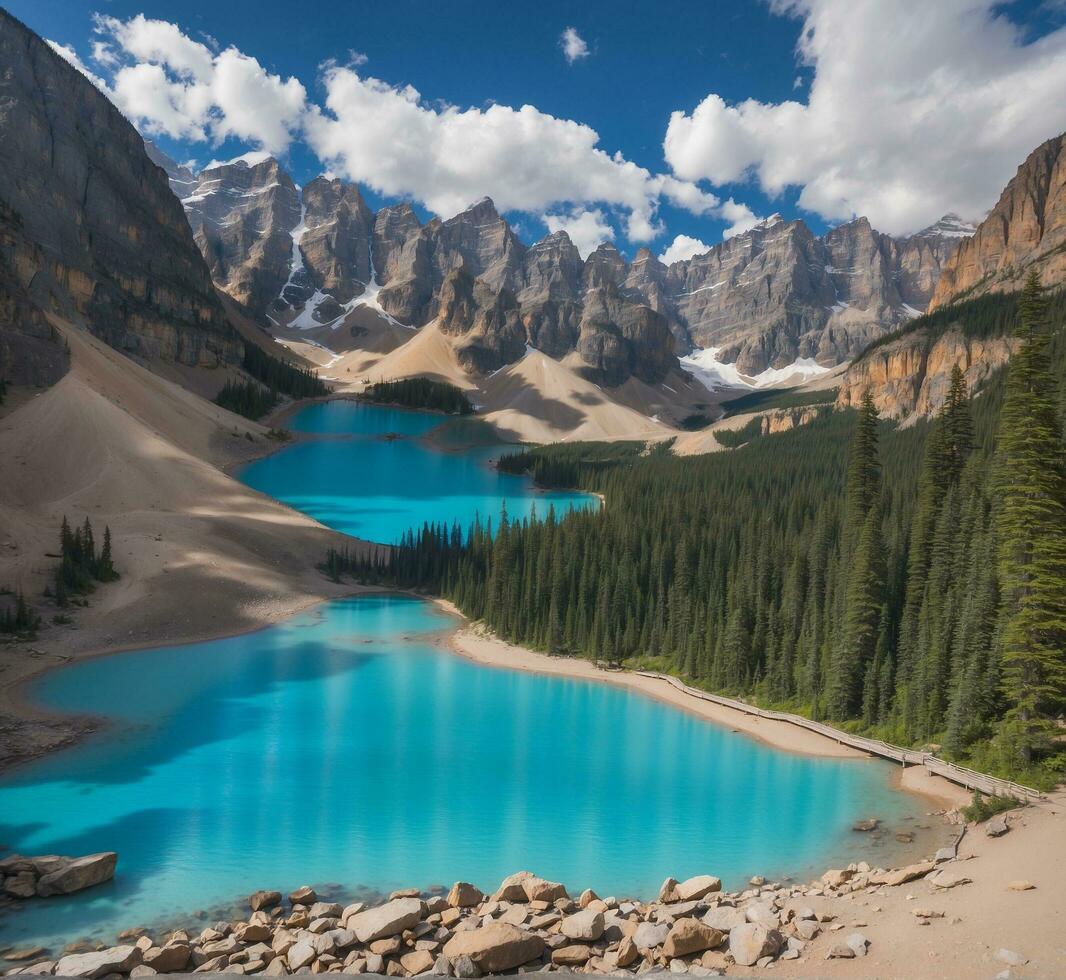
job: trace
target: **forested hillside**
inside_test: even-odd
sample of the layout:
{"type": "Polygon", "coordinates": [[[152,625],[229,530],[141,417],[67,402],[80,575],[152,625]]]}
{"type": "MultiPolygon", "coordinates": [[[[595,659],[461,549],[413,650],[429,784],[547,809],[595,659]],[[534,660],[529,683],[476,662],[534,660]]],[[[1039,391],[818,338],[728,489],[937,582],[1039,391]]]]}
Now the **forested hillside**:
{"type": "Polygon", "coordinates": [[[879,421],[869,401],[858,411],[829,413],[807,427],[757,439],[741,450],[693,459],[571,446],[539,448],[504,462],[505,468],[530,470],[541,480],[576,485],[604,494],[606,508],[518,524],[501,515],[495,527],[425,528],[386,559],[357,563],[331,553],[331,571],[441,593],[508,640],[562,654],[653,663],[708,688],[779,705],[908,744],[941,743],[946,756],[1045,784],[1064,764],[1055,722],[1066,708],[1066,474],[1063,461],[1063,380],[1066,376],[1066,316],[1031,283],[1014,326],[1023,343],[1008,372],[1000,372],[972,399],[958,372],[939,418],[905,429],[879,421]]]}

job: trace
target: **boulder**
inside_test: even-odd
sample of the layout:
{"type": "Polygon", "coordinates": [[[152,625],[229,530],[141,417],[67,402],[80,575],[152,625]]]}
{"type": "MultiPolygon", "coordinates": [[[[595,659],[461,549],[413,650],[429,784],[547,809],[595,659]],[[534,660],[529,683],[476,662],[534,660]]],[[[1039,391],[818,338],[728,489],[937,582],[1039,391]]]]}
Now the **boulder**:
{"type": "Polygon", "coordinates": [[[312,887],[304,885],[291,892],[288,897],[290,902],[294,905],[304,905],[311,906],[317,899],[317,895],[312,887]]]}
{"type": "Polygon", "coordinates": [[[591,903],[599,900],[599,896],[591,889],[585,889],[581,894],[578,900],[578,904],[580,908],[584,909],[591,903]]]}
{"type": "Polygon", "coordinates": [[[726,932],[731,931],[734,927],[744,924],[747,920],[744,910],[728,906],[718,906],[709,910],[702,918],[703,923],[710,927],[726,932]]]}
{"type": "Polygon", "coordinates": [[[840,943],[833,946],[829,949],[826,958],[831,959],[839,958],[846,959],[856,958],[856,951],[850,946],[844,943],[840,943]]]}
{"type": "Polygon", "coordinates": [[[1016,891],[1026,891],[1035,889],[1036,886],[1031,882],[1027,880],[1016,880],[1010,882],[1007,886],[1009,890],[1016,891]]]}
{"type": "Polygon", "coordinates": [[[845,944],[854,950],[856,956],[865,956],[869,945],[869,942],[863,934],[857,932],[848,935],[845,939],[845,944]]]}
{"type": "Polygon", "coordinates": [[[884,883],[891,886],[897,886],[923,877],[935,869],[934,862],[922,862],[891,871],[884,876],[884,883]]]}
{"type": "Polygon", "coordinates": [[[472,884],[465,882],[456,882],[452,887],[447,896],[447,905],[456,908],[465,908],[477,906],[486,898],[481,891],[472,884]]]}
{"type": "Polygon", "coordinates": [[[137,946],[125,945],[94,952],[64,956],[58,961],[55,974],[59,976],[95,978],[114,973],[127,973],[142,962],[142,952],[137,946]]]}
{"type": "Polygon", "coordinates": [[[770,928],[775,928],[779,927],[781,923],[780,916],[770,905],[762,903],[756,903],[747,906],[744,911],[746,922],[763,924],[770,928]]]}
{"type": "Polygon", "coordinates": [[[308,941],[302,940],[297,942],[291,947],[286,955],[287,964],[291,972],[295,972],[306,966],[310,966],[317,957],[316,948],[308,941]]]}
{"type": "Polygon", "coordinates": [[[318,901],[313,904],[309,910],[309,914],[312,920],[323,918],[340,918],[342,914],[342,906],[337,903],[330,903],[318,901]]]}
{"type": "Polygon", "coordinates": [[[805,919],[801,919],[793,922],[793,927],[797,936],[806,941],[811,941],[818,935],[821,930],[819,923],[815,920],[805,919]]]}
{"type": "Polygon", "coordinates": [[[260,890],[253,893],[249,898],[249,904],[251,911],[256,912],[264,909],[269,910],[280,906],[282,897],[280,891],[264,890],[260,890]]]}
{"type": "Polygon", "coordinates": [[[527,871],[520,871],[505,878],[491,898],[496,901],[523,902],[528,901],[523,884],[526,879],[535,877],[532,873],[527,871]]]}
{"type": "Polygon", "coordinates": [[[668,903],[676,901],[676,888],[678,884],[677,880],[672,877],[667,877],[661,886],[658,896],[658,903],[668,903]]]}
{"type": "Polygon", "coordinates": [[[588,962],[591,955],[591,949],[585,944],[573,944],[556,948],[552,953],[552,963],[561,966],[581,966],[588,962]]]}
{"type": "Polygon", "coordinates": [[[826,886],[833,888],[838,888],[845,884],[855,875],[853,871],[846,869],[831,869],[823,874],[821,880],[826,886]]]}
{"type": "Polygon", "coordinates": [[[870,818],[868,819],[856,821],[852,826],[852,830],[856,832],[871,832],[877,829],[880,821],[876,818],[870,818]]]}
{"type": "Polygon", "coordinates": [[[42,897],[73,893],[100,884],[113,878],[117,861],[117,852],[101,852],[77,858],[63,864],[56,869],[42,875],[36,885],[37,895],[42,897]]]}
{"type": "Polygon", "coordinates": [[[191,947],[186,943],[177,942],[169,943],[162,947],[152,947],[143,954],[143,963],[160,973],[165,973],[182,971],[187,967],[191,953],[191,947]]]}
{"type": "Polygon", "coordinates": [[[737,964],[744,966],[752,966],[765,956],[774,956],[782,946],[783,938],[778,931],[757,923],[746,923],[729,930],[729,950],[737,964]]]}
{"type": "Polygon", "coordinates": [[[955,847],[949,847],[939,848],[934,856],[934,864],[941,864],[955,859],[956,855],[955,847]]]}
{"type": "Polygon", "coordinates": [[[641,922],[636,928],[632,935],[633,941],[639,949],[653,949],[664,944],[671,928],[667,923],[658,924],[647,922],[641,922]]]}
{"type": "Polygon", "coordinates": [[[355,932],[359,942],[368,943],[381,938],[397,935],[410,928],[420,921],[426,911],[425,903],[419,898],[400,898],[358,913],[347,919],[346,926],[355,932]]]}
{"type": "Polygon", "coordinates": [[[479,978],[482,974],[480,969],[470,956],[462,955],[450,961],[452,975],[457,978],[463,978],[463,980],[472,980],[472,978],[479,978]]]}
{"type": "Polygon", "coordinates": [[[663,947],[664,955],[671,958],[685,956],[715,948],[723,942],[726,933],[691,918],[685,918],[677,920],[670,930],[663,947]]]}
{"type": "Polygon", "coordinates": [[[538,877],[532,876],[523,880],[522,885],[528,901],[533,902],[542,901],[551,903],[561,899],[569,898],[566,889],[561,883],[548,881],[538,877]]]}
{"type": "Polygon", "coordinates": [[[987,836],[994,837],[1002,836],[1008,832],[1009,828],[1007,817],[1005,813],[1001,813],[994,816],[987,821],[985,825],[985,832],[987,836]]]}
{"type": "Polygon", "coordinates": [[[472,930],[458,933],[450,939],[444,948],[444,953],[450,958],[469,957],[482,973],[493,973],[513,969],[541,956],[545,944],[541,937],[514,926],[502,923],[491,923],[472,930]]]}
{"type": "Polygon", "coordinates": [[[400,962],[406,972],[412,976],[427,972],[434,966],[435,958],[430,952],[423,950],[415,950],[400,957],[400,962]]]}
{"type": "Polygon", "coordinates": [[[632,937],[624,937],[619,944],[616,956],[616,965],[621,968],[630,966],[640,956],[638,948],[632,937]]]}
{"type": "Polygon", "coordinates": [[[688,901],[700,899],[707,895],[721,890],[721,882],[719,878],[709,875],[700,875],[686,880],[676,885],[675,891],[678,901],[688,901]]]}
{"type": "Polygon", "coordinates": [[[605,927],[604,915],[600,912],[587,909],[561,919],[560,927],[561,934],[571,939],[592,942],[599,940],[603,935],[605,927]]]}

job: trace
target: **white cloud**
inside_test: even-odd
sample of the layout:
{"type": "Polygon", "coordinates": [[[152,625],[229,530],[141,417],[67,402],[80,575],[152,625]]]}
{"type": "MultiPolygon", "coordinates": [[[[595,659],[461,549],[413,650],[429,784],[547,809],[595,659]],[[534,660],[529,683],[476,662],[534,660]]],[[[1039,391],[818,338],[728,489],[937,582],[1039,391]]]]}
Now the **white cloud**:
{"type": "Polygon", "coordinates": [[[295,78],[284,79],[265,70],[257,60],[230,46],[218,54],[206,45],[187,36],[174,24],[138,15],[127,21],[101,16],[96,17],[96,30],[105,40],[95,42],[94,51],[100,50],[108,65],[119,65],[114,72],[114,100],[121,110],[147,134],[163,134],[177,139],[222,141],[231,137],[253,143],[273,153],[283,152],[300,126],[307,102],[304,86],[295,78]]]}
{"type": "Polygon", "coordinates": [[[687,260],[710,251],[711,246],[696,238],[681,234],[676,236],[674,240],[659,257],[660,261],[668,265],[675,262],[687,260]]]}
{"type": "Polygon", "coordinates": [[[948,211],[976,217],[989,208],[1016,168],[1035,146],[1066,128],[1066,26],[1032,42],[1001,13],[995,0],[896,0],[891,4],[850,0],[770,0],[775,13],[802,17],[798,56],[813,72],[807,102],[762,103],[752,98],[734,105],[711,93],[691,113],[673,112],[664,141],[665,157],[679,178],[723,184],[752,178],[771,196],[791,185],[801,186],[800,206],[832,220],[864,215],[879,229],[898,234],[924,226],[948,211]]]}
{"type": "Polygon", "coordinates": [[[568,235],[583,259],[604,242],[614,240],[614,231],[601,209],[582,210],[576,209],[568,213],[544,215],[544,220],[550,233],[565,231],[568,235]]]}
{"type": "Polygon", "coordinates": [[[578,60],[588,57],[590,52],[587,44],[574,27],[569,26],[561,33],[559,44],[568,63],[572,65],[578,60]]]}
{"type": "Polygon", "coordinates": [[[335,65],[322,76],[326,92],[325,111],[313,106],[304,123],[308,144],[325,164],[348,179],[365,183],[383,196],[412,196],[443,217],[455,214],[472,201],[488,194],[502,211],[517,210],[540,214],[562,205],[606,205],[623,211],[628,238],[635,241],[648,241],[662,230],[656,218],[660,195],[701,214],[718,203],[718,198],[674,177],[653,174],[616,153],[612,156],[598,147],[599,135],[587,125],[551,116],[530,105],[515,108],[502,105],[467,108],[426,103],[412,86],[394,86],[335,65]]]}
{"type": "Polygon", "coordinates": [[[72,46],[62,44],[49,39],[45,39],[49,47],[57,54],[88,79],[94,85],[103,92],[108,93],[107,83],[100,77],[92,72],[82,61],[72,46]]]}
{"type": "MultiPolygon", "coordinates": [[[[502,211],[519,211],[570,223],[583,242],[613,238],[612,222],[633,242],[647,242],[664,232],[658,210],[664,200],[693,214],[736,220],[730,209],[742,208],[674,174],[657,174],[599,146],[599,133],[585,124],[547,114],[531,105],[462,107],[426,100],[411,86],[395,85],[359,74],[366,56],[352,50],[344,64],[332,59],[320,64],[324,105],[309,104],[303,83],[268,72],[256,59],[231,46],[220,50],[217,42],[194,39],[175,24],[138,15],[126,20],[96,15],[93,58],[110,81],[110,86],[87,70],[71,47],[59,52],[103,87],[111,99],[146,135],[217,144],[232,138],[258,151],[281,154],[294,139],[302,138],[327,169],[349,180],[362,182],[383,196],[415,199],[443,218],[452,216],[473,200],[489,195],[502,211]]],[[[588,48],[574,31],[574,51],[588,48]]]]}
{"type": "Polygon", "coordinates": [[[745,204],[737,202],[731,198],[723,203],[717,211],[718,217],[730,223],[723,233],[723,238],[728,239],[749,230],[762,220],[745,204]]]}

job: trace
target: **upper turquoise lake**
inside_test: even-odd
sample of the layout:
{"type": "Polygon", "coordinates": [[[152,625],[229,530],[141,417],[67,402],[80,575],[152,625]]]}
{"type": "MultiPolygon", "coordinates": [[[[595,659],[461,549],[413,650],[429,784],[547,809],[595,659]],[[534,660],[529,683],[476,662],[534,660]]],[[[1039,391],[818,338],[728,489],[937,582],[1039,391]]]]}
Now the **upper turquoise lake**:
{"type": "Polygon", "coordinates": [[[294,444],[244,467],[237,476],[246,484],[314,517],[327,526],[362,539],[384,543],[398,543],[405,531],[433,521],[458,521],[465,532],[476,517],[497,524],[503,504],[511,518],[528,517],[535,509],[543,518],[551,505],[560,515],[575,507],[599,506],[596,498],[581,493],[535,490],[528,478],[496,472],[488,463],[508,447],[497,446],[454,451],[437,448],[439,441],[422,438],[444,424],[446,429],[457,424],[437,415],[337,399],[300,408],[287,424],[292,430],[322,437],[294,444]]]}
{"type": "MultiPolygon", "coordinates": [[[[442,641],[456,620],[427,601],[407,596],[373,595],[331,602],[270,629],[209,642],[125,653],[83,661],[36,678],[28,696],[52,710],[96,714],[111,723],[78,745],[0,777],[0,846],[25,853],[79,854],[112,849],[120,852],[117,880],[78,895],[24,903],[0,917],[2,944],[59,946],[84,935],[112,941],[117,930],[203,913],[206,918],[258,888],[290,889],[307,882],[341,895],[470,880],[487,890],[520,868],[605,894],[653,897],[664,877],[713,872],[735,887],[752,874],[801,876],[862,856],[884,865],[893,830],[922,826],[923,802],[891,788],[891,766],[878,760],[819,759],[783,752],[631,691],[605,684],[481,667],[451,654],[442,641]],[[850,831],[856,818],[881,817],[891,832],[880,838],[850,831]]],[[[353,484],[362,460],[405,443],[412,474],[431,472],[444,454],[460,474],[485,470],[483,453],[441,454],[414,438],[379,444],[373,428],[438,424],[440,418],[316,407],[300,424],[370,428],[359,435],[294,444],[270,458],[280,473],[297,456],[289,480],[311,473],[318,496],[353,497],[336,522],[367,522],[366,508],[379,512],[382,490],[353,484]],[[340,458],[337,486],[327,487],[328,460],[340,458]]],[[[453,498],[418,486],[396,498],[410,523],[457,518],[473,501],[540,501],[527,483],[479,484],[468,474],[469,489],[453,498]]]]}

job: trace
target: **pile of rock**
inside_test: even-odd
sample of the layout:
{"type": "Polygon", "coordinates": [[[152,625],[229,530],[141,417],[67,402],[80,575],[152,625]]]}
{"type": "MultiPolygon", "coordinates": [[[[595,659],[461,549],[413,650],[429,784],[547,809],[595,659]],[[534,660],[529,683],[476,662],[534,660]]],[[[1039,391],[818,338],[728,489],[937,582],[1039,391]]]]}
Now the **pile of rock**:
{"type": "Polygon", "coordinates": [[[70,894],[110,880],[114,877],[117,860],[116,852],[101,852],[80,857],[70,857],[54,855],[27,857],[16,854],[0,860],[0,878],[3,894],[9,897],[22,899],[70,894]]]}
{"type": "MultiPolygon", "coordinates": [[[[59,958],[20,966],[8,973],[98,978],[113,975],[146,976],[159,973],[222,972],[276,976],[298,973],[367,973],[398,977],[431,975],[472,978],[509,971],[560,970],[604,973],[661,969],[704,976],[721,974],[730,964],[765,966],[777,959],[799,959],[834,915],[791,907],[796,896],[850,888],[862,872],[832,872],[813,886],[784,886],[756,878],[745,892],[723,893],[719,879],[709,875],[664,882],[657,902],[644,903],[599,897],[588,889],[575,901],[563,885],[522,871],[505,879],[490,897],[471,884],[459,881],[447,893],[427,896],[415,890],[394,893],[380,906],[322,902],[310,887],[291,892],[286,904],[278,891],[258,891],[249,898],[250,915],[240,922],[221,921],[195,935],[181,929],[156,940],[140,929],[126,935],[127,944],[105,949],[75,947],[59,958]]],[[[857,932],[830,948],[829,957],[865,956],[867,940],[857,932]]]]}

